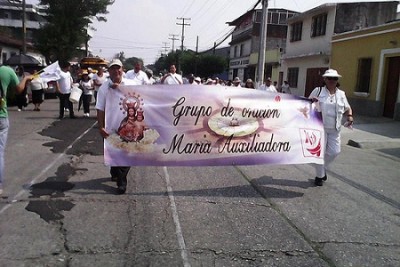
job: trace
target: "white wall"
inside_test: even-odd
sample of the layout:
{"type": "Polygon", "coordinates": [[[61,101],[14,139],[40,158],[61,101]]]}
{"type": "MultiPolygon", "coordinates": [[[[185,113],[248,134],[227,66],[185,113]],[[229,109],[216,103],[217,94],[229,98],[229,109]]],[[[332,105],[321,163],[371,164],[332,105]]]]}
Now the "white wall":
{"type": "Polygon", "coordinates": [[[291,28],[289,25],[288,32],[286,50],[285,57],[292,57],[302,55],[326,54],[330,55],[331,51],[331,41],[333,34],[334,30],[335,16],[335,7],[331,7],[320,10],[319,12],[310,14],[302,19],[303,23],[302,36],[300,41],[290,42],[290,34],[291,28]],[[327,19],[326,32],[325,36],[311,37],[311,33],[312,17],[316,15],[324,13],[324,11],[328,13],[327,19]]]}

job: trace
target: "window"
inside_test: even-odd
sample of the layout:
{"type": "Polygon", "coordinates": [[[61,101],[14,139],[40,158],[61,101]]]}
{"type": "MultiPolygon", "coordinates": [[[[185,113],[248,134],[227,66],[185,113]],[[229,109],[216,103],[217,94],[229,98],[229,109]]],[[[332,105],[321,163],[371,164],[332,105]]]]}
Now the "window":
{"type": "Polygon", "coordinates": [[[279,13],[275,12],[271,14],[271,19],[270,23],[273,24],[279,24],[279,13]]]}
{"type": "Polygon", "coordinates": [[[288,79],[287,79],[290,86],[290,87],[297,88],[298,82],[298,80],[299,68],[288,68],[288,79]]]}
{"type": "Polygon", "coordinates": [[[244,44],[241,44],[240,47],[240,56],[243,56],[244,54],[244,44]]]}
{"type": "Polygon", "coordinates": [[[326,31],[327,18],[327,14],[325,13],[326,14],[319,15],[312,18],[312,22],[311,37],[314,37],[321,36],[325,35],[326,31]]]}
{"type": "Polygon", "coordinates": [[[7,19],[11,19],[11,13],[7,12],[5,12],[2,14],[2,18],[7,19]]]}
{"type": "Polygon", "coordinates": [[[360,58],[358,62],[358,69],[357,82],[357,86],[356,91],[358,92],[362,92],[369,93],[370,91],[370,84],[372,65],[372,58],[360,58]]]}
{"type": "Polygon", "coordinates": [[[281,13],[279,19],[279,24],[285,25],[287,21],[288,14],[285,13],[281,13]]]}
{"type": "Polygon", "coordinates": [[[237,44],[234,48],[234,58],[238,57],[238,47],[237,44]]]}
{"type": "Polygon", "coordinates": [[[302,22],[298,22],[291,25],[290,41],[292,42],[296,41],[300,41],[301,40],[302,32],[302,27],[303,23],[302,22]]]}

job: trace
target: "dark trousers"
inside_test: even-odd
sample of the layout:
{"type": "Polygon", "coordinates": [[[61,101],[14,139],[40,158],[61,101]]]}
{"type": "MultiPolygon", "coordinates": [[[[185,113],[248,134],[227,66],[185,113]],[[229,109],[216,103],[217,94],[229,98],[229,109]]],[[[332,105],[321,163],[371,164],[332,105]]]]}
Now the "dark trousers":
{"type": "Polygon", "coordinates": [[[73,104],[69,99],[70,95],[71,94],[59,94],[60,103],[59,108],[59,114],[60,118],[64,117],[64,108],[67,108],[69,111],[69,115],[70,117],[74,117],[73,104]]]}
{"type": "Polygon", "coordinates": [[[26,89],[21,93],[16,95],[16,100],[18,108],[21,109],[24,107],[27,107],[28,103],[27,95],[27,91],[26,89]]]}
{"type": "Polygon", "coordinates": [[[127,176],[130,169],[130,167],[114,166],[115,167],[111,167],[110,172],[111,176],[117,178],[117,186],[127,186],[127,176]]]}
{"type": "Polygon", "coordinates": [[[83,100],[82,98],[84,113],[90,113],[90,104],[92,99],[92,95],[83,95],[83,100]]]}

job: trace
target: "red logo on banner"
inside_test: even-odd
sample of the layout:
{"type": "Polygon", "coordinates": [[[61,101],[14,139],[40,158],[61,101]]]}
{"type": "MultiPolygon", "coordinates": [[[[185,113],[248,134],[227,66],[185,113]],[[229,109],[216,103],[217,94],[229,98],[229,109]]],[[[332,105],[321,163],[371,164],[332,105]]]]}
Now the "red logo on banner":
{"type": "Polygon", "coordinates": [[[321,136],[321,132],[317,130],[307,129],[300,129],[301,139],[303,148],[303,152],[304,156],[309,157],[311,156],[316,157],[320,157],[322,153],[321,136]]]}

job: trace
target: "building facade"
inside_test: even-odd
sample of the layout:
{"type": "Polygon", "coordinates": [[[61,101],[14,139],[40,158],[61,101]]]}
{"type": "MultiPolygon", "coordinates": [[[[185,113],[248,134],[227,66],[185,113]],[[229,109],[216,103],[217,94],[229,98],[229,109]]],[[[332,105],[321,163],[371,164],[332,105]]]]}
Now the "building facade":
{"type": "MultiPolygon", "coordinates": [[[[0,63],[2,63],[15,54],[20,54],[23,50],[23,7],[21,1],[4,0],[0,0],[0,27],[1,29],[0,34],[1,38],[0,43],[0,63]]],[[[45,60],[43,56],[32,48],[34,32],[40,28],[45,22],[43,9],[35,5],[26,4],[25,9],[25,21],[26,35],[25,33],[27,54],[33,56],[44,64],[45,60]]]]}
{"type": "Polygon", "coordinates": [[[381,25],[335,35],[332,39],[332,59],[331,66],[339,71],[343,76],[340,81],[341,87],[345,88],[349,100],[354,110],[355,114],[359,114],[371,116],[383,116],[400,120],[400,21],[398,20],[381,25]]]}
{"type": "MultiPolygon", "coordinates": [[[[260,33],[262,17],[262,9],[255,9],[248,12],[228,24],[235,27],[232,35],[232,39],[230,43],[229,79],[233,79],[238,76],[242,81],[249,78],[256,80],[257,69],[260,44],[260,33]]],[[[279,78],[280,53],[285,50],[287,31],[287,19],[299,13],[284,9],[268,9],[267,40],[266,48],[265,71],[265,77],[270,77],[275,80],[279,78]]]]}
{"type": "MultiPolygon", "coordinates": [[[[332,39],[334,35],[359,29],[383,24],[396,18],[396,13],[398,1],[376,1],[374,2],[340,3],[332,3],[324,4],[288,19],[288,23],[289,29],[287,39],[286,50],[282,57],[282,69],[283,75],[288,81],[292,92],[297,95],[304,96],[308,96],[315,87],[323,85],[321,76],[325,70],[329,68],[332,64],[332,39]]],[[[340,58],[334,59],[340,61],[346,64],[346,59],[340,55],[336,55],[340,58]]]]}

